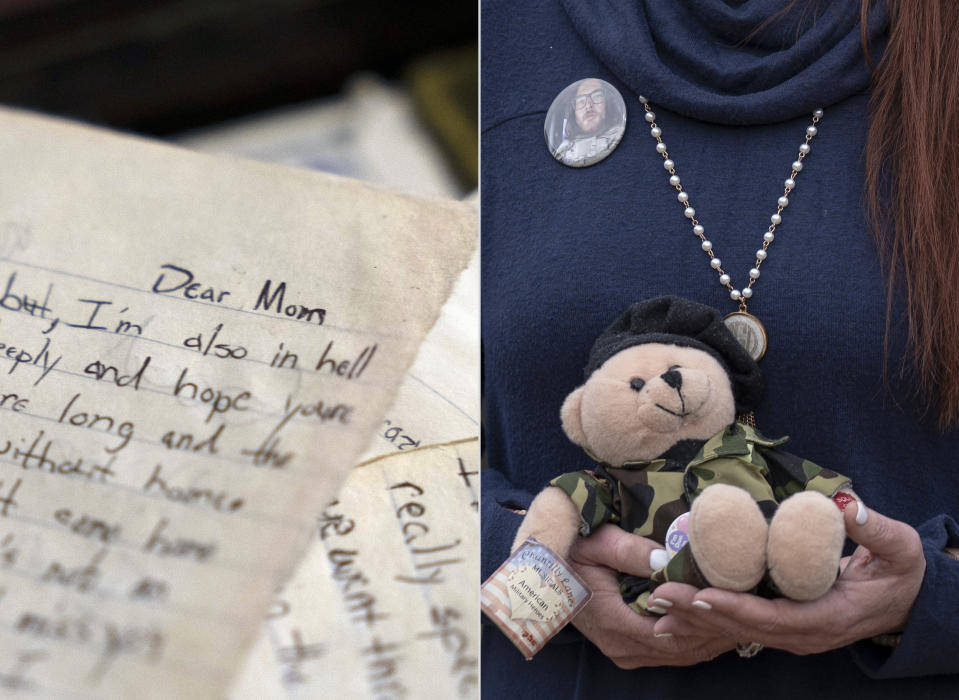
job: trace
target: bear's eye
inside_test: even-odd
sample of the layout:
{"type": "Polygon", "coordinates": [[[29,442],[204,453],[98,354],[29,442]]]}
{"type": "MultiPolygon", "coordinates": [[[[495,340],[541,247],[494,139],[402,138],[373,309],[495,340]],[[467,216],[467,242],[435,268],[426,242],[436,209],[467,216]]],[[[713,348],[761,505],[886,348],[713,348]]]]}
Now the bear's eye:
{"type": "Polygon", "coordinates": [[[635,377],[630,380],[630,387],[635,391],[641,391],[645,384],[644,380],[638,377],[635,377]]]}

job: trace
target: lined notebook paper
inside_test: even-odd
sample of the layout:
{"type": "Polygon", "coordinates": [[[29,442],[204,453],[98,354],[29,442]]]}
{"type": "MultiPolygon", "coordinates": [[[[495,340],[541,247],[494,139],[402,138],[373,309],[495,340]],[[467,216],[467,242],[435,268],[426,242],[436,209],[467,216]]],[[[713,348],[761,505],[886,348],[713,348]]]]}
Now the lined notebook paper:
{"type": "Polygon", "coordinates": [[[231,697],[238,698],[313,698],[334,696],[345,698],[478,698],[477,601],[475,579],[478,550],[478,518],[471,505],[477,469],[477,440],[472,439],[380,459],[356,469],[339,498],[321,511],[316,524],[318,545],[313,547],[296,576],[275,600],[268,613],[267,627],[231,697]]]}
{"type": "Polygon", "coordinates": [[[338,698],[478,698],[478,469],[478,256],[474,256],[421,348],[362,463],[352,471],[335,501],[318,514],[310,551],[292,580],[273,600],[260,638],[231,695],[234,700],[326,697],[335,691],[338,698]]]}
{"type": "Polygon", "coordinates": [[[473,247],[476,217],[466,204],[422,200],[319,174],[206,156],[5,110],[0,118],[0,368],[0,682],[5,688],[40,697],[219,697],[225,694],[277,591],[292,571],[344,478],[383,423],[396,388],[473,247]]]}

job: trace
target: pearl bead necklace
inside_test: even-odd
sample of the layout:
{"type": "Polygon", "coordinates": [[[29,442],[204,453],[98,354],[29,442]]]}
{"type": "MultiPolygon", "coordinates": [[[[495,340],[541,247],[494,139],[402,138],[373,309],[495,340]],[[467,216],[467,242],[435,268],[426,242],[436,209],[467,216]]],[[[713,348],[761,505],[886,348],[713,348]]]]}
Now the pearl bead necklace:
{"type": "Polygon", "coordinates": [[[701,249],[708,255],[710,267],[718,273],[720,284],[728,289],[732,300],[739,303],[741,313],[747,315],[747,300],[753,296],[753,287],[760,276],[760,267],[768,255],[767,250],[775,238],[776,227],[782,223],[782,213],[789,203],[789,196],[796,185],[796,178],[803,168],[803,160],[811,151],[810,143],[818,132],[817,125],[823,115],[823,109],[815,109],[812,114],[812,124],[806,128],[805,141],[800,145],[797,159],[791,164],[791,173],[784,183],[784,194],[778,198],[776,211],[770,218],[771,223],[763,236],[762,247],[757,251],[754,266],[748,271],[748,284],[741,289],[733,287],[730,275],[723,270],[721,259],[715,255],[712,243],[706,237],[704,227],[696,217],[696,211],[691,204],[688,192],[684,189],[676,172],[674,161],[669,156],[666,145],[662,139],[662,130],[656,123],[656,116],[646,98],[640,95],[639,100],[645,109],[645,118],[650,126],[650,134],[656,141],[656,151],[664,158],[663,165],[670,175],[668,183],[678,191],[677,200],[684,208],[684,216],[691,221],[693,234],[701,240],[701,249]]]}

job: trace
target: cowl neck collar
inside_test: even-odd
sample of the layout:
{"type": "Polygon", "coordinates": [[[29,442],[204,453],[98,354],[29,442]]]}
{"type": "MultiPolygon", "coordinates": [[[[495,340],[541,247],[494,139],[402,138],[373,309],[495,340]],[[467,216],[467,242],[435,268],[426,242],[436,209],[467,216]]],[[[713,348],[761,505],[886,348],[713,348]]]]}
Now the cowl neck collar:
{"type": "MultiPolygon", "coordinates": [[[[579,35],[617,78],[637,94],[644,94],[651,102],[700,120],[729,124],[753,124],[783,121],[834,103],[868,88],[871,74],[862,54],[859,0],[800,0],[787,11],[777,15],[787,3],[777,0],[561,0],[579,35]]],[[[887,14],[884,1],[871,7],[867,20],[867,37],[874,62],[881,55],[886,39],[887,14]]]]}

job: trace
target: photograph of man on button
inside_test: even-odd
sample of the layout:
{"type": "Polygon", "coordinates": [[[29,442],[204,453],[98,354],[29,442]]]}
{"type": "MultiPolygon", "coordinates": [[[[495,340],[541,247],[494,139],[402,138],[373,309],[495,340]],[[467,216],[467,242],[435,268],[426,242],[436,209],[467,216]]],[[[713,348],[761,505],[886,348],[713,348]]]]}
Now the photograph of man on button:
{"type": "Polygon", "coordinates": [[[616,147],[623,135],[625,123],[625,107],[621,97],[615,89],[603,81],[592,77],[580,81],[563,91],[554,103],[556,115],[547,121],[551,125],[548,136],[551,151],[556,159],[568,166],[577,167],[589,166],[603,159],[616,147]]]}

